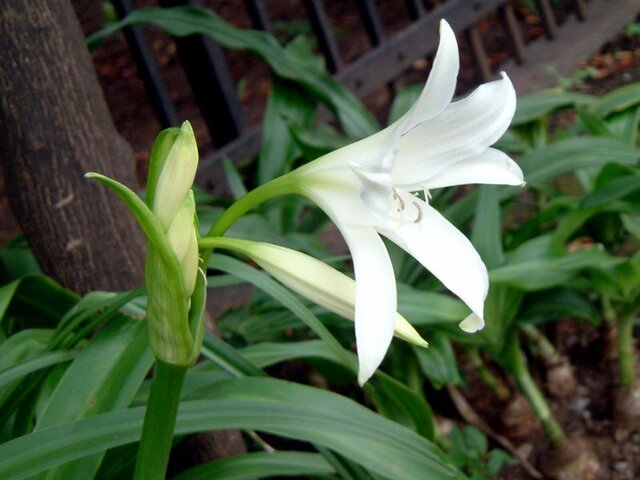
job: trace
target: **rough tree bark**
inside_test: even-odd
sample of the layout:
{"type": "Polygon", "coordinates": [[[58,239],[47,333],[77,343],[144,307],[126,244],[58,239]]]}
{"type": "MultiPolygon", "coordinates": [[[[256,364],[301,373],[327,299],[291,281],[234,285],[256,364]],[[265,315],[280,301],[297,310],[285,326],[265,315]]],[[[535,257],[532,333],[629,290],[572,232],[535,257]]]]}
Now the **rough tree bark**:
{"type": "MultiPolygon", "coordinates": [[[[122,290],[141,285],[145,241],[132,216],[112,192],[96,182],[82,178],[86,171],[98,171],[131,186],[135,186],[133,154],[129,145],[116,131],[93,69],[91,59],[84,45],[84,37],[69,0],[0,0],[0,157],[11,208],[44,271],[63,285],[80,293],[97,289],[122,290]]],[[[213,432],[193,437],[174,457],[174,468],[180,470],[193,463],[247,451],[240,432],[235,430],[213,432]]]]}
{"type": "Polygon", "coordinates": [[[115,129],[98,83],[82,32],[70,3],[66,0],[53,2],[46,0],[13,0],[0,3],[0,156],[10,205],[43,270],[66,287],[81,293],[96,289],[123,290],[141,284],[145,242],[134,220],[112,192],[95,182],[83,178],[85,171],[98,171],[135,187],[133,152],[115,129]]]}

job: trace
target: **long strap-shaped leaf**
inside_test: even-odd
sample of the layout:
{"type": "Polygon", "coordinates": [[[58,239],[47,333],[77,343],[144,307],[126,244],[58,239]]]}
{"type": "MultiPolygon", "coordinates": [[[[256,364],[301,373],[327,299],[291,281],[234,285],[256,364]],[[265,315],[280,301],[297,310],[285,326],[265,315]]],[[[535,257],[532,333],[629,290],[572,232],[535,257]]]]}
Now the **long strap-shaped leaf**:
{"type": "Polygon", "coordinates": [[[271,453],[259,452],[224,458],[203,464],[189,470],[177,476],[174,480],[209,480],[214,478],[220,480],[249,480],[270,476],[329,475],[335,471],[321,455],[302,452],[277,451],[271,453]]]}
{"type": "Polygon", "coordinates": [[[274,73],[282,78],[299,83],[315,97],[325,103],[338,117],[347,135],[356,138],[364,138],[379,129],[373,117],[352,94],[328,74],[320,74],[301,61],[277,43],[274,37],[265,32],[259,31],[238,29],[227,23],[212,11],[196,7],[177,7],[173,8],[151,8],[136,10],[118,22],[113,23],[91,36],[88,40],[89,49],[95,48],[99,43],[110,35],[127,26],[140,25],[153,25],[174,36],[180,37],[198,34],[212,37],[224,47],[236,50],[244,50],[254,54],[267,63],[274,73]]]}
{"type": "MultiPolygon", "coordinates": [[[[379,416],[353,401],[332,393],[309,387],[273,379],[249,378],[230,381],[219,393],[223,398],[184,402],[180,406],[175,433],[182,434],[206,430],[235,428],[260,430],[325,446],[387,478],[397,480],[413,480],[427,477],[432,480],[466,478],[446,461],[446,457],[433,445],[412,431],[379,416]]],[[[143,415],[142,407],[111,412],[29,434],[0,446],[0,478],[20,479],[63,463],[121,445],[135,442],[139,437],[143,415]]]]}

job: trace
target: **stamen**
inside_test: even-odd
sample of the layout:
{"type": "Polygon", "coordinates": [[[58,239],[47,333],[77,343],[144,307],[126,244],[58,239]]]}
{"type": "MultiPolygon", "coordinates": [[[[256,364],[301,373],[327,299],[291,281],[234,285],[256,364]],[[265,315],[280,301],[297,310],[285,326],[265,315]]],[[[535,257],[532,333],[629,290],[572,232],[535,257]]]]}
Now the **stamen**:
{"type": "Polygon", "coordinates": [[[423,213],[422,209],[420,205],[417,201],[412,201],[413,205],[416,207],[417,213],[417,218],[412,222],[416,224],[420,223],[423,217],[423,213]]]}
{"type": "Polygon", "coordinates": [[[399,203],[399,207],[400,207],[397,212],[404,211],[405,207],[405,203],[398,193],[394,186],[392,189],[393,200],[397,200],[399,203]]]}

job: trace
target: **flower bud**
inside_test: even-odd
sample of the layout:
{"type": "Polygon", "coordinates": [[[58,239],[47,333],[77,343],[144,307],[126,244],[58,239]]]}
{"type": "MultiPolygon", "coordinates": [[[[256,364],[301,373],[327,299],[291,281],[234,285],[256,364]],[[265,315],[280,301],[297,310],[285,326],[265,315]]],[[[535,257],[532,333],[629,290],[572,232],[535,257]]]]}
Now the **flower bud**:
{"type": "Polygon", "coordinates": [[[181,267],[186,296],[189,297],[192,295],[196,279],[199,259],[198,252],[197,236],[194,222],[195,218],[195,204],[193,192],[189,190],[166,233],[168,241],[181,267]]]}
{"type": "Polygon", "coordinates": [[[165,231],[169,228],[189,191],[193,183],[198,163],[198,152],[195,137],[190,122],[184,121],[165,157],[157,160],[161,165],[160,170],[154,190],[152,210],[165,231]]]}

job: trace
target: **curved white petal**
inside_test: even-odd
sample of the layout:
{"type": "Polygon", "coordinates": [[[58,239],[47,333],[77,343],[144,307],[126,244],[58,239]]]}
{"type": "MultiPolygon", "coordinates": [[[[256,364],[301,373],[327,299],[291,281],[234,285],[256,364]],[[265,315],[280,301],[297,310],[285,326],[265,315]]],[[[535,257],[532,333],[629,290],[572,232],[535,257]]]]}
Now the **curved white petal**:
{"type": "Polygon", "coordinates": [[[420,187],[429,189],[469,184],[488,184],[521,186],[525,184],[522,171],[518,165],[504,153],[491,147],[478,156],[457,162],[433,177],[420,187]]]}
{"type": "Polygon", "coordinates": [[[396,228],[391,230],[381,229],[381,233],[396,243],[414,257],[442,282],[445,286],[460,298],[478,317],[482,318],[485,299],[488,291],[488,276],[486,268],[479,255],[471,243],[464,235],[439,213],[425,202],[416,198],[415,202],[420,206],[421,214],[418,222],[404,222],[396,228]]]}
{"type": "Polygon", "coordinates": [[[478,316],[474,313],[470,313],[459,325],[459,328],[468,333],[474,333],[484,328],[485,323],[483,318],[478,316]]]}
{"type": "Polygon", "coordinates": [[[455,90],[459,66],[459,57],[457,41],[454,32],[445,20],[440,21],[440,40],[434,63],[425,86],[422,91],[417,101],[407,113],[399,121],[403,133],[412,128],[419,123],[434,117],[443,111],[451,101],[455,90]]]}
{"type": "Polygon", "coordinates": [[[382,361],[393,336],[397,306],[395,278],[392,265],[382,239],[373,228],[368,228],[338,225],[349,247],[353,260],[356,283],[355,329],[359,366],[358,381],[362,385],[371,377],[382,361]]]}
{"type": "Polygon", "coordinates": [[[502,136],[508,127],[515,111],[516,100],[515,91],[508,77],[503,73],[503,79],[481,85],[465,99],[451,104],[438,116],[420,124],[399,139],[396,146],[398,153],[392,174],[395,184],[403,189],[412,190],[414,185],[427,183],[433,177],[459,161],[479,155],[502,136]]]}

